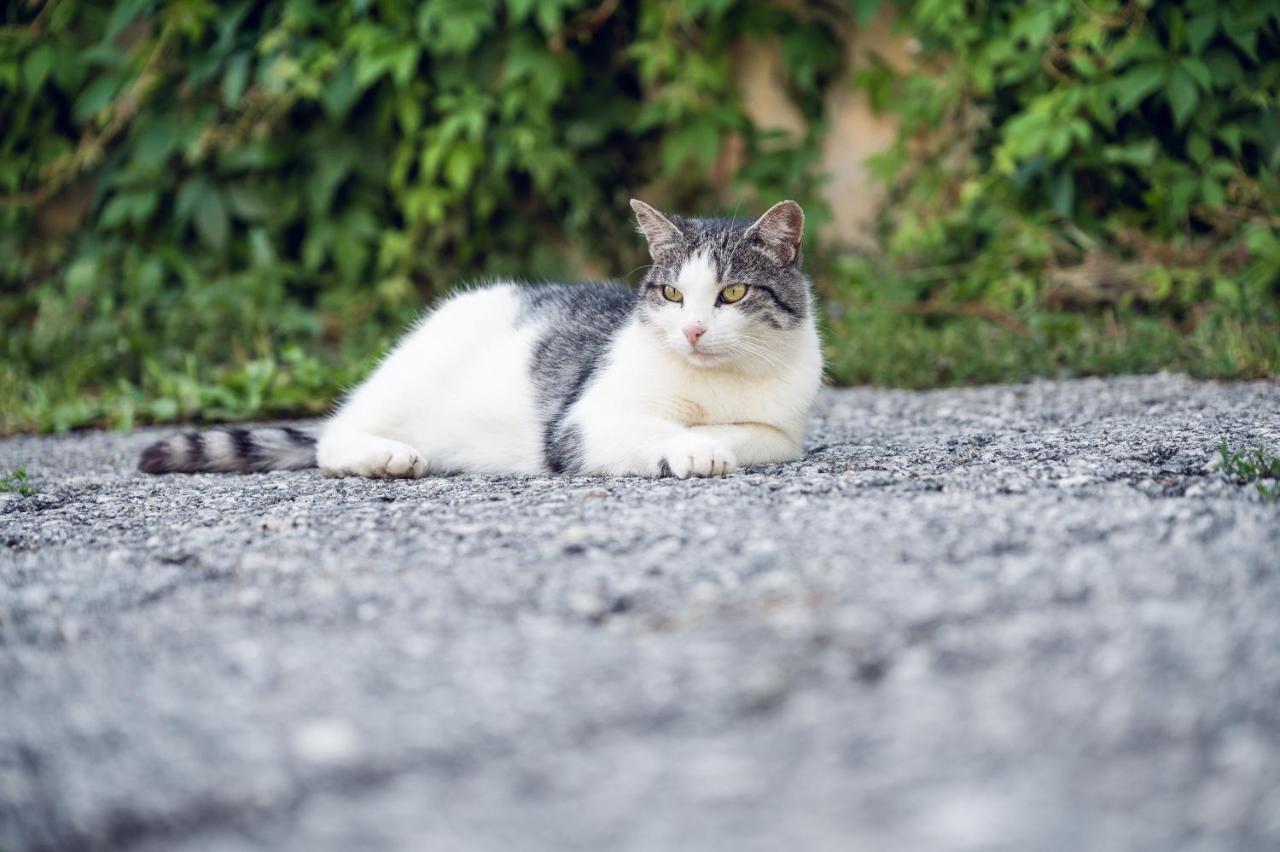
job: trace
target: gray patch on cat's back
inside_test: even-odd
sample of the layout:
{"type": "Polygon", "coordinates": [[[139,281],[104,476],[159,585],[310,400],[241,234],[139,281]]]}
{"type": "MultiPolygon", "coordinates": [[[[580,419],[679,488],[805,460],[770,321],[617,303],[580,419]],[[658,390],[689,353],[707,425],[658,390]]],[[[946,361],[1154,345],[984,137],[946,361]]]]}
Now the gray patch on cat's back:
{"type": "Polygon", "coordinates": [[[551,473],[573,473],[579,468],[581,453],[580,431],[564,422],[569,409],[579,398],[600,364],[615,334],[632,315],[636,301],[634,292],[619,282],[527,285],[521,289],[522,308],[518,323],[535,322],[542,326],[542,332],[534,347],[531,372],[543,425],[544,461],[551,473]]]}

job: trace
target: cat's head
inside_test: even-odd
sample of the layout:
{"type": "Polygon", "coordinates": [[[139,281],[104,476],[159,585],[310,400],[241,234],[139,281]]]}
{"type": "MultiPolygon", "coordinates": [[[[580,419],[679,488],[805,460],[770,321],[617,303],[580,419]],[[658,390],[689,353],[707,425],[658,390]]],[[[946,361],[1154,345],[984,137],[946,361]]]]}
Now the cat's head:
{"type": "Polygon", "coordinates": [[[652,261],[640,292],[640,318],[666,346],[690,363],[700,367],[727,367],[778,366],[793,332],[808,323],[810,294],[808,282],[800,267],[804,217],[801,207],[793,201],[780,201],[754,222],[719,219],[695,219],[663,214],[643,202],[632,199],[640,232],[647,238],[652,261]]]}

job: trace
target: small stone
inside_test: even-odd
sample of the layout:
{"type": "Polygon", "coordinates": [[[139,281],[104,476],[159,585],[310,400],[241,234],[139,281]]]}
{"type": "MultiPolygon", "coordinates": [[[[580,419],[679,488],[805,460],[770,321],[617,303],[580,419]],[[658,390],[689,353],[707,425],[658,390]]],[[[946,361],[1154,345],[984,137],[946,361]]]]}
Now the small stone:
{"type": "Polygon", "coordinates": [[[571,593],[568,599],[569,608],[575,613],[586,618],[597,619],[603,616],[608,609],[608,604],[602,596],[593,592],[580,592],[571,593]]]}
{"type": "Polygon", "coordinates": [[[304,722],[294,732],[292,738],[292,748],[296,757],[311,764],[330,766],[350,763],[360,752],[360,738],[355,728],[346,720],[334,718],[319,718],[304,722]]]}
{"type": "Polygon", "coordinates": [[[760,711],[769,709],[777,705],[787,696],[792,684],[791,678],[785,670],[777,666],[767,665],[750,671],[745,679],[744,688],[744,697],[750,709],[760,711]]]}

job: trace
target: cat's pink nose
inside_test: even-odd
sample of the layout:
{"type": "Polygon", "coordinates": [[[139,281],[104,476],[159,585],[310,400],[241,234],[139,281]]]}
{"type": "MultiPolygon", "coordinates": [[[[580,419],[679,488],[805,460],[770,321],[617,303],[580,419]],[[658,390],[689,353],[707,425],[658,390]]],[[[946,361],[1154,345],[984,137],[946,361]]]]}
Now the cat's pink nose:
{"type": "Polygon", "coordinates": [[[702,322],[695,322],[684,326],[683,332],[690,345],[696,345],[707,329],[702,322]]]}

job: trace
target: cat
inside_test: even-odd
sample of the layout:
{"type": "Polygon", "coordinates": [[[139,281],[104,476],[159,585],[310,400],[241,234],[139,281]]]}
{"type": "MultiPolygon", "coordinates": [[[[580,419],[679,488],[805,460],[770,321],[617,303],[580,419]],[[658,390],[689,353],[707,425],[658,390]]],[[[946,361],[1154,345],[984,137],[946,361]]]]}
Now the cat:
{"type": "Polygon", "coordinates": [[[639,230],[647,240],[652,262],[638,291],[619,283],[541,284],[499,283],[462,290],[429,311],[327,420],[317,437],[293,428],[218,429],[175,436],[145,449],[138,467],[144,472],[257,471],[319,467],[326,475],[399,478],[458,472],[497,474],[584,474],[698,477],[725,475],[744,467],[799,459],[806,421],[822,379],[823,363],[810,284],[800,265],[804,213],[794,201],[780,201],[754,222],[669,216],[638,200],[631,200],[639,230]]]}

